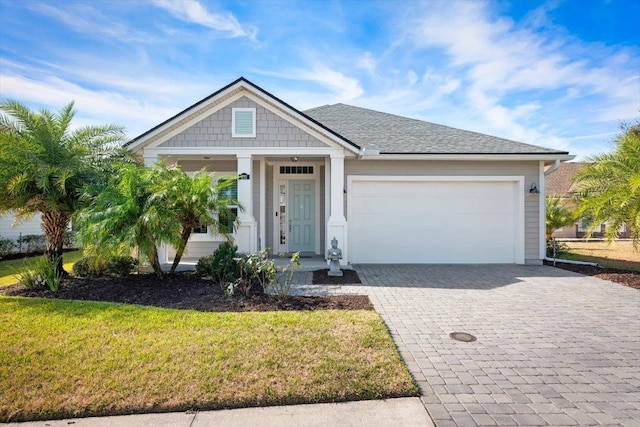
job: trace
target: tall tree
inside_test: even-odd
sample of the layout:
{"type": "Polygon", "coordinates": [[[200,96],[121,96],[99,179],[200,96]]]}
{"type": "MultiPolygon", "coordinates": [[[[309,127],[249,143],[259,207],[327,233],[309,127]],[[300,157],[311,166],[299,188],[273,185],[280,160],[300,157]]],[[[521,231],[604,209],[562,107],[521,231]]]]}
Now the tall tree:
{"type": "Polygon", "coordinates": [[[124,137],[123,129],[117,125],[89,126],[72,129],[71,124],[75,114],[72,102],[56,113],[44,109],[34,112],[19,101],[5,100],[0,102],[0,159],[0,213],[14,211],[18,218],[27,218],[39,211],[42,215],[42,227],[46,237],[46,255],[50,260],[58,259],[58,269],[63,272],[62,259],[64,234],[68,228],[72,215],[82,207],[85,200],[82,196],[87,185],[100,179],[101,161],[119,150],[124,137]]]}
{"type": "Polygon", "coordinates": [[[235,205],[242,209],[237,200],[227,196],[228,190],[233,186],[235,179],[222,179],[212,182],[211,176],[204,170],[200,171],[192,178],[177,165],[156,164],[153,170],[156,176],[151,203],[165,206],[171,214],[175,216],[181,227],[180,234],[175,246],[176,254],[170,270],[172,274],[179,264],[194,228],[201,226],[206,226],[209,232],[215,232],[229,237],[229,231],[227,221],[220,221],[220,218],[227,218],[231,217],[230,205],[235,205]]]}
{"type": "Polygon", "coordinates": [[[632,126],[623,125],[621,134],[614,139],[615,148],[609,153],[601,154],[588,159],[591,163],[582,168],[574,177],[579,202],[578,213],[590,217],[592,222],[588,231],[588,236],[594,231],[598,224],[607,223],[605,234],[608,241],[612,241],[617,238],[619,229],[625,224],[630,228],[634,247],[640,246],[640,121],[632,126]]]}

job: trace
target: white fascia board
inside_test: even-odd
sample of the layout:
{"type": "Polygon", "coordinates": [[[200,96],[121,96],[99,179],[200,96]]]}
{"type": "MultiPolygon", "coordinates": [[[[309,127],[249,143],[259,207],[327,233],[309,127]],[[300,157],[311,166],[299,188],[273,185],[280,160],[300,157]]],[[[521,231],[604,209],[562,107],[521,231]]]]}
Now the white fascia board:
{"type": "Polygon", "coordinates": [[[557,160],[566,161],[574,159],[576,155],[554,154],[381,154],[379,155],[363,156],[362,159],[371,160],[444,160],[449,161],[453,160],[462,161],[494,161],[498,160],[503,161],[546,161],[551,162],[557,160]]]}
{"type": "Polygon", "coordinates": [[[344,151],[342,148],[328,147],[306,147],[302,148],[298,147],[227,147],[158,147],[145,149],[145,156],[214,156],[218,155],[222,156],[226,155],[233,156],[239,155],[244,156],[299,156],[303,155],[316,156],[344,156],[344,151]]]}

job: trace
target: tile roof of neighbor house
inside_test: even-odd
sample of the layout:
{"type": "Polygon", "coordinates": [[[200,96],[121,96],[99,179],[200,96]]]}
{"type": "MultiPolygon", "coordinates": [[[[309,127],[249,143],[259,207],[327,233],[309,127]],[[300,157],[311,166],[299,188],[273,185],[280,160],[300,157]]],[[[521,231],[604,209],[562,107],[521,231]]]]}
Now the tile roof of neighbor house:
{"type": "Polygon", "coordinates": [[[564,162],[559,165],[558,169],[557,169],[546,176],[545,183],[546,194],[549,196],[566,197],[571,198],[574,186],[572,178],[575,173],[587,163],[581,162],[564,162]]]}
{"type": "Polygon", "coordinates": [[[377,150],[385,154],[568,154],[567,152],[545,148],[474,132],[459,129],[377,111],[343,104],[335,104],[318,107],[303,111],[303,113],[358,145],[370,150],[377,150]]]}

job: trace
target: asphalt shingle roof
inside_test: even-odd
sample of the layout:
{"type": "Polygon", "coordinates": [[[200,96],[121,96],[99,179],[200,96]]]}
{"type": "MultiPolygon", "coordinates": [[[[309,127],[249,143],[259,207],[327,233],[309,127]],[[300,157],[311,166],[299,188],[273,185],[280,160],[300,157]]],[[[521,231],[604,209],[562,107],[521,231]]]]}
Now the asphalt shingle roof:
{"type": "Polygon", "coordinates": [[[560,164],[558,168],[547,176],[545,180],[546,190],[547,195],[568,198],[572,198],[572,192],[574,189],[574,185],[572,179],[575,173],[583,167],[586,163],[578,162],[566,162],[560,164]]]}
{"type": "Polygon", "coordinates": [[[378,150],[382,153],[414,154],[567,154],[567,152],[536,146],[483,134],[459,129],[377,111],[343,104],[335,104],[317,107],[304,111],[305,114],[356,144],[371,150],[378,150]]]}

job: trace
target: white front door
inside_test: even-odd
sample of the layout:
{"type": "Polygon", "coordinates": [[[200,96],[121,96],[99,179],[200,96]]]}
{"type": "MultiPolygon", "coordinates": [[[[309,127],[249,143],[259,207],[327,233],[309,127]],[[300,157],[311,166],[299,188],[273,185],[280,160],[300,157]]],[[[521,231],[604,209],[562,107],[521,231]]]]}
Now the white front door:
{"type": "Polygon", "coordinates": [[[289,252],[315,252],[315,224],[316,220],[315,215],[315,180],[289,180],[289,196],[288,200],[289,208],[289,243],[288,248],[289,252]]]}

